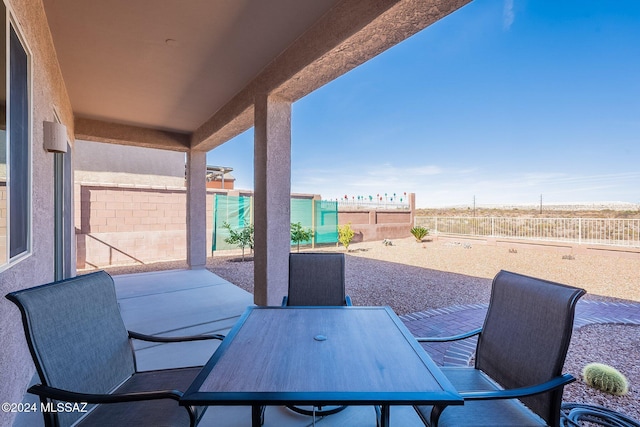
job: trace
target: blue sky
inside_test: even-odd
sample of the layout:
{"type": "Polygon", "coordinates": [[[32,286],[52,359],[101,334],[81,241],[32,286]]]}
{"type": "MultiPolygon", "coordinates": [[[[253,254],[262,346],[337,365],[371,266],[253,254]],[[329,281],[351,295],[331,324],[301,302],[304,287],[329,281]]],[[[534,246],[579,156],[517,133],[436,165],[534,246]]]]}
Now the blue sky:
{"type": "MultiPolygon", "coordinates": [[[[321,194],[325,198],[415,192],[418,208],[471,204],[475,195],[477,204],[538,204],[541,194],[545,203],[569,203],[615,201],[640,203],[640,0],[568,0],[477,0],[292,105],[292,192],[321,194]]],[[[253,128],[208,153],[208,164],[234,167],[237,188],[253,189],[253,128]]]]}

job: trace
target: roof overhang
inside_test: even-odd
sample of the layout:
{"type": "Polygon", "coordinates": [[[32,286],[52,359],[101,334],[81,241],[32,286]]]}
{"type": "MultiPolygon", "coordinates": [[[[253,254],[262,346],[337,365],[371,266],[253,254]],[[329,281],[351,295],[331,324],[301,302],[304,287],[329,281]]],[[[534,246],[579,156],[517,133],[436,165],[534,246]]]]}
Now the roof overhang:
{"type": "Polygon", "coordinates": [[[78,2],[74,0],[43,0],[58,57],[74,113],[76,138],[89,140],[183,151],[194,150],[208,151],[253,126],[253,105],[256,94],[272,94],[294,102],[465,5],[471,0],[317,0],[310,2],[291,0],[238,0],[230,2],[205,0],[180,1],[176,0],[112,0],[108,2],[78,2]]]}

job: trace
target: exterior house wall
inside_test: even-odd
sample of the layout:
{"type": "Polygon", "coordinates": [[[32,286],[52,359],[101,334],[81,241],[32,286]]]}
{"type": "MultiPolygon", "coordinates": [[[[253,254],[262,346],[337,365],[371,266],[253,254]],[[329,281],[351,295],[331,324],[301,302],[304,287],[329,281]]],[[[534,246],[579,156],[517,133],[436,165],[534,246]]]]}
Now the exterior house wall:
{"type": "MultiPolygon", "coordinates": [[[[56,56],[43,5],[41,0],[5,0],[8,11],[12,13],[30,56],[31,72],[31,161],[32,165],[31,184],[32,209],[31,222],[31,254],[0,272],[0,295],[4,296],[9,292],[53,281],[54,277],[54,155],[43,150],[43,121],[54,121],[54,110],[67,129],[71,140],[74,133],[73,113],[56,56]]],[[[5,298],[0,298],[0,340],[2,347],[0,354],[0,395],[4,402],[22,402],[27,387],[35,372],[21,326],[22,322],[18,309],[5,298]]],[[[0,412],[0,425],[7,426],[12,424],[16,414],[9,412],[0,412]]]]}
{"type": "MultiPolygon", "coordinates": [[[[7,236],[7,191],[6,182],[0,182],[0,236],[7,236]]],[[[7,251],[7,242],[5,238],[1,238],[0,241],[0,253],[3,259],[7,258],[6,257],[7,251]]]]}

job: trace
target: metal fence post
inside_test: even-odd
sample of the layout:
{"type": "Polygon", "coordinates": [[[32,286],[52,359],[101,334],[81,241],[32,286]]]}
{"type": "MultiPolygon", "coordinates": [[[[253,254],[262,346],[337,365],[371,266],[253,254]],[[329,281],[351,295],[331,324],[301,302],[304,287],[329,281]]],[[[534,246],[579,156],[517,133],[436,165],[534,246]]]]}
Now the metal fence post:
{"type": "Polygon", "coordinates": [[[578,245],[581,245],[582,243],[582,218],[578,218],[579,231],[578,236],[578,245]]]}
{"type": "Polygon", "coordinates": [[[312,227],[312,239],[311,237],[312,249],[316,248],[315,247],[315,243],[317,234],[316,231],[316,202],[312,197],[311,201],[311,205],[312,227]]]}

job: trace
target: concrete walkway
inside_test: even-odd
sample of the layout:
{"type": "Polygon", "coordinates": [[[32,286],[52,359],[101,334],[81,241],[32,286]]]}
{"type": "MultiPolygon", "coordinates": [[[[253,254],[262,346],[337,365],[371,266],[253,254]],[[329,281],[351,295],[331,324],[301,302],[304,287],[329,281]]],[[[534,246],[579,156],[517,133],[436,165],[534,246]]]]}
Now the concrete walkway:
{"type": "MultiPolygon", "coordinates": [[[[145,334],[164,336],[182,336],[202,334],[226,334],[232,327],[247,307],[253,304],[252,295],[205,269],[199,270],[175,270],[113,276],[122,317],[127,329],[145,334]]],[[[162,344],[134,341],[138,370],[151,370],[182,366],[203,366],[221,341],[215,340],[173,344],[162,344]]]]}
{"type": "MultiPolygon", "coordinates": [[[[475,304],[473,305],[454,306],[442,309],[436,309],[400,316],[407,327],[415,336],[420,337],[449,336],[475,329],[482,326],[485,317],[488,304],[475,304]]],[[[589,324],[607,324],[640,325],[640,303],[626,303],[600,302],[588,300],[580,300],[577,305],[574,325],[576,329],[589,324]]],[[[423,347],[437,364],[442,366],[467,365],[475,350],[477,338],[475,337],[466,340],[449,343],[422,343],[423,347]]]]}

